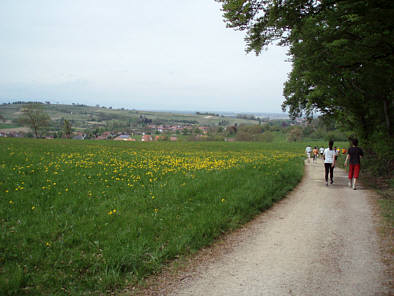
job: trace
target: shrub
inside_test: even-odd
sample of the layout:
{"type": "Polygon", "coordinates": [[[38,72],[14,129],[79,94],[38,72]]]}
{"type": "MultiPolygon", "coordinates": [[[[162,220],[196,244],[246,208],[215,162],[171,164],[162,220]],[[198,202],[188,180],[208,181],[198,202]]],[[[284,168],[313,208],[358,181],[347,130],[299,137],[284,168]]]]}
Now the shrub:
{"type": "Polygon", "coordinates": [[[256,135],[256,139],[257,141],[266,142],[272,142],[274,138],[274,136],[272,132],[267,131],[262,134],[258,135],[256,135]]]}
{"type": "Polygon", "coordinates": [[[253,141],[254,139],[253,135],[245,131],[238,131],[235,137],[236,140],[239,141],[253,141]]]}
{"type": "Polygon", "coordinates": [[[297,126],[293,127],[292,127],[288,133],[288,141],[291,142],[301,141],[302,140],[302,136],[303,132],[301,127],[297,126]]]}

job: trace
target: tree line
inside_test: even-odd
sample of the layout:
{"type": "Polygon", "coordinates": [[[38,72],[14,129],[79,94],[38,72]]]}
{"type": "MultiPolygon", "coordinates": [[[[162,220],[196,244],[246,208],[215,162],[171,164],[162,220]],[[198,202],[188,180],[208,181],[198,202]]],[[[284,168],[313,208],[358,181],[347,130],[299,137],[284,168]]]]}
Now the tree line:
{"type": "Polygon", "coordinates": [[[386,173],[391,173],[393,166],[393,103],[394,93],[393,89],[394,57],[394,1],[388,0],[301,0],[287,1],[265,0],[215,0],[222,3],[223,15],[228,27],[245,32],[246,52],[254,52],[258,55],[272,43],[289,47],[289,54],[292,65],[292,70],[284,87],[283,94],[285,99],[282,105],[283,110],[287,110],[292,119],[304,116],[311,117],[316,111],[329,120],[334,120],[353,132],[367,148],[367,155],[378,161],[388,162],[386,173]]]}

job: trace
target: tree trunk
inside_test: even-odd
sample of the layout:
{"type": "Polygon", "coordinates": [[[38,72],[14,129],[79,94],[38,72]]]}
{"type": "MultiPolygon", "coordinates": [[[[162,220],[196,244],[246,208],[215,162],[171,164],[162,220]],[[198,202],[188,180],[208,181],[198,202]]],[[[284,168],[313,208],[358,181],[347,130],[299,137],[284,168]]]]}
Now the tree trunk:
{"type": "Polygon", "coordinates": [[[388,132],[388,133],[391,137],[392,134],[390,118],[388,108],[389,110],[388,101],[386,98],[384,101],[383,99],[384,109],[384,113],[385,117],[386,125],[388,132]]]}

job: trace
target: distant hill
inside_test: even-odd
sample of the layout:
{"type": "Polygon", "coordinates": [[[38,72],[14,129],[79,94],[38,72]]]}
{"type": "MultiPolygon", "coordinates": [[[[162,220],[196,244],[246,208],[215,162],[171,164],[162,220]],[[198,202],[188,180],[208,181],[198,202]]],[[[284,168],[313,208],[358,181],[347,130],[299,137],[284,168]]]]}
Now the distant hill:
{"type": "MultiPolygon", "coordinates": [[[[201,113],[197,112],[193,114],[188,112],[180,113],[178,111],[170,112],[148,111],[121,109],[115,109],[104,107],[75,104],[70,105],[60,104],[53,104],[49,103],[40,103],[45,111],[50,116],[52,123],[51,129],[56,130],[62,127],[64,119],[71,121],[74,130],[80,131],[97,129],[108,130],[142,127],[148,125],[161,125],[200,126],[228,126],[238,124],[258,124],[260,120],[256,117],[265,117],[260,114],[253,115],[255,119],[250,119],[240,118],[239,114],[221,114],[217,112],[213,113],[201,113]]],[[[18,122],[18,118],[24,105],[22,101],[17,103],[5,104],[0,105],[0,129],[13,128],[18,128],[22,127],[18,122]]]]}

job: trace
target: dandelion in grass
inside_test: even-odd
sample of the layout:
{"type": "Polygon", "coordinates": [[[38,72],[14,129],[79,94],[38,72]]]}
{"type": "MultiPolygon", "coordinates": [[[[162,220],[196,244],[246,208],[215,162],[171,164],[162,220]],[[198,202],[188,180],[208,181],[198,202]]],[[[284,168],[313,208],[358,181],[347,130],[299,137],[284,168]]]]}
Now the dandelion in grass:
{"type": "Polygon", "coordinates": [[[31,209],[34,210],[35,210],[36,207],[34,206],[33,205],[31,209]]]}
{"type": "Polygon", "coordinates": [[[11,200],[10,199],[9,204],[13,204],[15,203],[11,200]]]}

